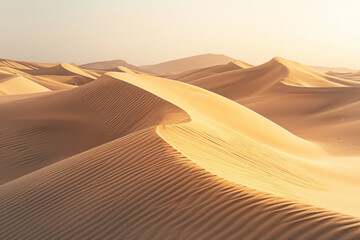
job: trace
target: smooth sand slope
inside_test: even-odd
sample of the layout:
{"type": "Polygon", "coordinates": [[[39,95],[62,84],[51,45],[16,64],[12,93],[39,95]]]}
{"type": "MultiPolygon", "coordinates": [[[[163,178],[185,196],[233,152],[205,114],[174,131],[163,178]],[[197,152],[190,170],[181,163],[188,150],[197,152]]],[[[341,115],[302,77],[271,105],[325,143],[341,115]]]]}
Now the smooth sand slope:
{"type": "MultiPolygon", "coordinates": [[[[268,118],[299,136],[319,143],[329,151],[338,155],[358,155],[360,141],[356,136],[360,133],[360,128],[356,121],[360,120],[359,103],[360,90],[358,81],[332,76],[317,72],[303,65],[281,58],[275,58],[265,64],[251,68],[220,72],[216,74],[210,74],[205,77],[189,80],[184,78],[186,82],[205,88],[238,102],[268,118]]],[[[179,81],[183,81],[180,77],[179,81]]]]}
{"type": "MultiPolygon", "coordinates": [[[[35,64],[24,62],[9,60],[0,60],[0,80],[6,78],[5,74],[15,77],[22,77],[30,80],[48,89],[53,90],[59,90],[70,89],[76,86],[82,85],[98,78],[102,74],[99,74],[94,71],[85,70],[66,63],[58,64],[35,64]]],[[[21,88],[21,85],[18,86],[21,88]]],[[[15,92],[12,94],[16,94],[15,92]]]]}
{"type": "Polygon", "coordinates": [[[229,71],[243,69],[252,67],[252,66],[244,62],[235,60],[225,65],[218,65],[205,68],[198,69],[192,70],[177,74],[167,74],[162,76],[165,77],[176,80],[179,80],[183,82],[189,82],[202,78],[210,76],[215,74],[227,72],[229,71]]]}
{"type": "Polygon", "coordinates": [[[24,70],[28,73],[32,75],[57,75],[66,76],[79,75],[89,79],[95,80],[98,75],[95,73],[91,73],[87,70],[84,70],[68,63],[62,63],[55,66],[47,68],[32,70],[24,70]]]}
{"type": "MultiPolygon", "coordinates": [[[[360,164],[357,150],[358,142],[348,131],[357,131],[357,114],[353,112],[358,102],[358,83],[352,80],[326,75],[285,59],[276,58],[260,66],[252,66],[240,61],[194,70],[168,76],[178,80],[172,80],[135,72],[123,66],[114,68],[112,72],[89,70],[65,64],[24,69],[4,65],[0,70],[0,80],[20,75],[34,82],[41,81],[70,87],[44,92],[0,96],[0,239],[360,239],[359,176],[360,164]],[[344,140],[333,142],[344,132],[344,140]],[[79,77],[72,82],[66,77],[79,77]],[[89,81],[81,82],[79,76],[89,81]]],[[[27,84],[13,84],[20,90],[27,84]]]]}
{"type": "Polygon", "coordinates": [[[49,89],[24,77],[18,76],[8,76],[10,77],[1,78],[0,81],[0,95],[25,94],[30,93],[44,92],[51,91],[49,89]]]}
{"type": "Polygon", "coordinates": [[[332,72],[343,73],[352,73],[357,72],[360,70],[356,70],[342,67],[331,67],[315,66],[308,66],[311,68],[317,71],[324,73],[332,72]]]}
{"type": "Polygon", "coordinates": [[[1,59],[0,57],[0,66],[5,67],[9,67],[14,69],[25,70],[30,70],[43,68],[55,66],[57,64],[47,63],[37,63],[21,61],[17,61],[6,59],[1,59]]]}
{"type": "Polygon", "coordinates": [[[0,183],[4,183],[57,161],[143,128],[152,126],[162,123],[171,123],[173,118],[180,121],[188,116],[172,105],[167,104],[164,100],[121,81],[115,80],[108,77],[104,77],[92,83],[68,91],[52,92],[45,94],[32,95],[25,102],[15,99],[0,105],[1,124],[0,129],[0,140],[1,144],[0,159],[0,183]],[[134,106],[128,106],[132,101],[134,106]]]}
{"type": "Polygon", "coordinates": [[[154,73],[161,74],[174,74],[186,71],[202,68],[214,66],[228,63],[235,60],[227,56],[219,54],[202,54],[204,55],[199,55],[175,60],[161,63],[157,64],[151,65],[140,66],[141,69],[154,73]]]}
{"type": "Polygon", "coordinates": [[[190,115],[192,121],[187,124],[159,127],[158,132],[163,138],[178,150],[202,167],[219,176],[228,180],[295,200],[300,200],[318,205],[326,208],[351,214],[360,215],[360,209],[356,208],[357,203],[356,196],[360,196],[359,186],[357,183],[360,179],[357,173],[360,169],[360,164],[353,159],[337,158],[330,155],[311,142],[306,141],[294,135],[260,115],[230,100],[202,89],[176,81],[144,75],[121,73],[107,73],[111,76],[126,81],[153,93],[178,106],[190,115]],[[344,204],[344,196],[347,196],[344,204]]]}
{"type": "Polygon", "coordinates": [[[1,222],[0,237],[4,239],[178,239],[355,239],[360,237],[359,232],[360,224],[358,219],[287,201],[227,182],[200,168],[191,161],[185,158],[157,135],[153,127],[129,135],[60,162],[0,186],[0,200],[1,222]]]}
{"type": "Polygon", "coordinates": [[[360,81],[360,71],[354,72],[348,72],[344,73],[331,71],[329,72],[327,72],[327,74],[333,76],[347,79],[351,80],[360,81]]]}
{"type": "Polygon", "coordinates": [[[110,60],[108,61],[104,61],[91,63],[80,65],[81,68],[98,70],[111,71],[120,66],[125,67],[133,71],[142,72],[143,72],[143,69],[141,69],[135,66],[130,64],[123,60],[110,60]]]}

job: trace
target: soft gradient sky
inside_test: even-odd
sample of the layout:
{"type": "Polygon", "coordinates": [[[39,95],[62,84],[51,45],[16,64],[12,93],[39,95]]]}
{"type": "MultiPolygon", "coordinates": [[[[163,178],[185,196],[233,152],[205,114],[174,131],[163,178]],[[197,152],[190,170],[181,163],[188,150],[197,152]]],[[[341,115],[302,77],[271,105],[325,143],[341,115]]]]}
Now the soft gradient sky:
{"type": "Polygon", "coordinates": [[[275,56],[280,56],[306,64],[328,66],[348,67],[360,69],[360,0],[354,0],[193,0],[58,0],[0,0],[0,57],[21,60],[48,62],[56,62],[63,61],[79,63],[115,59],[123,59],[135,65],[155,63],[203,53],[222,53],[255,64],[264,62],[275,56]]]}

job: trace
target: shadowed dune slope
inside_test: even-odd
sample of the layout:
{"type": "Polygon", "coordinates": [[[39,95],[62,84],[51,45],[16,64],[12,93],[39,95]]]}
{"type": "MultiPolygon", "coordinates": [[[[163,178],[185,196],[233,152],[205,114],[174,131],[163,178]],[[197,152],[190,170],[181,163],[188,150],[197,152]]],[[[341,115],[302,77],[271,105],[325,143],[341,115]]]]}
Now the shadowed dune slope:
{"type": "Polygon", "coordinates": [[[278,87],[294,86],[295,87],[321,87],[325,88],[336,87],[352,87],[360,86],[359,82],[338,78],[317,72],[303,65],[281,58],[277,57],[262,65],[246,69],[240,69],[236,71],[232,71],[213,75],[195,80],[190,83],[210,90],[230,98],[236,100],[236,97],[241,98],[257,93],[266,91],[278,87]]]}
{"type": "Polygon", "coordinates": [[[185,121],[188,117],[183,111],[169,103],[143,90],[124,82],[106,76],[89,84],[70,90],[33,95],[25,100],[13,99],[0,104],[1,123],[0,128],[0,182],[3,183],[13,179],[57,161],[138,130],[163,123],[171,123],[185,121]]]}
{"type": "Polygon", "coordinates": [[[212,75],[191,81],[189,83],[212,91],[240,103],[273,121],[299,136],[307,139],[316,141],[328,150],[337,155],[357,155],[360,151],[359,147],[360,141],[356,136],[360,133],[360,127],[356,122],[360,120],[359,104],[360,88],[359,82],[331,76],[316,72],[303,65],[280,58],[275,58],[265,64],[247,69],[240,69],[212,75]]]}
{"type": "Polygon", "coordinates": [[[180,154],[156,135],[153,128],[140,131],[59,162],[0,186],[0,225],[0,239],[178,239],[353,239],[360,238],[360,223],[358,219],[312,207],[290,202],[237,185],[225,181],[200,168],[180,154]]]}
{"type": "Polygon", "coordinates": [[[360,164],[353,159],[349,159],[342,157],[337,158],[327,153],[317,145],[294,135],[260,115],[243,106],[223,97],[205,90],[182,82],[140,74],[118,73],[106,73],[110,76],[123,80],[161,97],[179,107],[189,114],[192,122],[162,127],[157,129],[159,135],[181,153],[208,171],[228,180],[280,196],[333,210],[358,216],[360,215],[355,196],[360,196],[358,183],[360,179],[358,173],[360,169],[360,164]]]}
{"type": "Polygon", "coordinates": [[[192,70],[219,65],[226,64],[234,60],[231,58],[224,55],[218,54],[204,54],[202,55],[194,56],[161,63],[157,64],[151,65],[140,66],[140,68],[146,71],[149,71],[153,73],[162,74],[172,74],[179,73],[192,70]]]}

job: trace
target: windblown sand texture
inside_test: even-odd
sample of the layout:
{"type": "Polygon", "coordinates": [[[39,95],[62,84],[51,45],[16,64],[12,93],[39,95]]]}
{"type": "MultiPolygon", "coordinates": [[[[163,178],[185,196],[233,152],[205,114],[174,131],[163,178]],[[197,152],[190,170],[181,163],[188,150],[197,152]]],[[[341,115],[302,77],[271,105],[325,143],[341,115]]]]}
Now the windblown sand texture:
{"type": "Polygon", "coordinates": [[[322,73],[298,63],[277,57],[259,66],[255,66],[220,55],[209,54],[176,60],[160,64],[136,67],[121,60],[94,63],[78,66],[66,63],[54,64],[33,63],[0,59],[0,239],[360,239],[360,117],[360,83],[357,78],[358,73],[322,73]]]}

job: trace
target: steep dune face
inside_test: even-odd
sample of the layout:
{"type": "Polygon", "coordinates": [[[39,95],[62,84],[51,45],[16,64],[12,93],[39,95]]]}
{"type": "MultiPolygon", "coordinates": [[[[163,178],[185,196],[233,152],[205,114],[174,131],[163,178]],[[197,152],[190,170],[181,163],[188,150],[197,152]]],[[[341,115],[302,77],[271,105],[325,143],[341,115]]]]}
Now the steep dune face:
{"type": "Polygon", "coordinates": [[[94,82],[78,88],[66,91],[35,95],[25,101],[14,100],[0,104],[1,123],[0,128],[0,139],[1,145],[0,156],[0,182],[3,183],[16,178],[52,163],[135,131],[162,123],[169,123],[186,120],[187,116],[184,112],[163,100],[149,93],[125,83],[108,77],[105,77],[94,82]],[[129,107],[129,103],[134,104],[129,107]]]}
{"type": "Polygon", "coordinates": [[[40,239],[44,238],[69,239],[240,239],[272,239],[276,238],[287,239],[355,239],[360,237],[359,233],[360,223],[357,219],[305,205],[290,202],[240,186],[229,183],[200,168],[180,154],[158,137],[153,128],[134,133],[60,162],[8,183],[0,186],[0,220],[1,224],[0,235],[1,239],[40,239]],[[29,214],[30,209],[37,209],[29,214]]]}
{"type": "Polygon", "coordinates": [[[141,66],[140,68],[146,71],[149,71],[153,73],[162,74],[174,74],[192,70],[219,65],[226,64],[234,60],[231,58],[224,55],[216,54],[204,54],[202,55],[194,56],[175,60],[152,65],[141,66]]]}
{"type": "Polygon", "coordinates": [[[360,170],[360,164],[353,164],[353,159],[336,158],[327,154],[316,145],[299,138],[265,118],[238,104],[220,96],[196,87],[176,81],[144,75],[121,73],[108,73],[109,76],[126,81],[159,96],[181,108],[190,115],[192,122],[185,124],[158,128],[158,133],[176,149],[205,169],[221,177],[231,181],[295,200],[300,200],[337,211],[360,215],[360,211],[354,210],[356,202],[353,197],[360,195],[358,184],[353,185],[348,183],[353,181],[358,182],[360,179],[356,172],[360,170]],[[343,201],[344,196],[348,196],[346,205],[343,201]],[[332,180],[337,175],[337,181],[332,180]]]}
{"type": "Polygon", "coordinates": [[[303,153],[306,154],[307,150],[313,154],[318,150],[316,146],[297,137],[279,126],[264,118],[252,111],[244,107],[218,95],[202,89],[183,83],[162,78],[139,74],[121,73],[110,72],[105,75],[118,79],[123,80],[142,88],[170,102],[179,107],[188,113],[192,119],[196,118],[200,121],[204,119],[211,119],[211,120],[245,134],[264,143],[277,148],[288,151],[296,151],[301,148],[303,153]],[[252,125],[257,125],[265,127],[270,135],[275,134],[279,137],[275,140],[271,137],[267,137],[262,131],[252,125]],[[230,116],[237,115],[243,117],[243,121],[235,120],[230,116]],[[212,106],[212,108],[206,107],[206,104],[212,106]],[[178,93],[175,89],[182,89],[178,93]]]}

